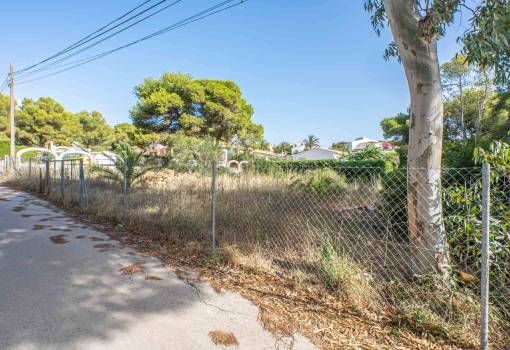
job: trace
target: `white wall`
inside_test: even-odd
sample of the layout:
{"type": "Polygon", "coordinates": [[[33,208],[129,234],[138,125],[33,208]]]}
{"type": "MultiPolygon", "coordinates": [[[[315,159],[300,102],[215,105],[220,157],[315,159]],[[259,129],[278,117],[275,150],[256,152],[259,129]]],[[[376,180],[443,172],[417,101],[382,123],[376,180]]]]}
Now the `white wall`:
{"type": "Polygon", "coordinates": [[[294,154],[290,156],[292,160],[313,160],[334,159],[340,159],[340,155],[337,153],[329,150],[321,149],[311,149],[300,153],[294,154]]]}

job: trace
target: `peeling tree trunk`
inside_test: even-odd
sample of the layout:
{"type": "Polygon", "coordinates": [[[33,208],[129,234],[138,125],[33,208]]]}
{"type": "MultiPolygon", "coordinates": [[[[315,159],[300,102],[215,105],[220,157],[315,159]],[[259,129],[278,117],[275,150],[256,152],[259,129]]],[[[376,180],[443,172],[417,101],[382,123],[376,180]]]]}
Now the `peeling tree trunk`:
{"type": "Polygon", "coordinates": [[[412,272],[421,275],[431,271],[446,273],[449,260],[445,231],[442,219],[441,191],[441,162],[443,125],[442,121],[443,111],[439,64],[437,56],[437,38],[424,38],[421,34],[422,19],[419,14],[414,0],[383,0],[393,36],[398,48],[408,83],[410,95],[411,123],[410,128],[408,156],[408,192],[407,196],[408,210],[408,227],[412,258],[412,272]]]}

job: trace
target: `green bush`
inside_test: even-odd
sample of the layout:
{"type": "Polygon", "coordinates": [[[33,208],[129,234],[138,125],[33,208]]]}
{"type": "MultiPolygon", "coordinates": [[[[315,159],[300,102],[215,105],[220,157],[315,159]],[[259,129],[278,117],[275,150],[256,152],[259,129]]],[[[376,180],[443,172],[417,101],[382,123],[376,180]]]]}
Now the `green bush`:
{"type": "Polygon", "coordinates": [[[297,173],[303,173],[310,170],[327,169],[332,169],[337,173],[345,176],[347,180],[354,179],[370,179],[374,177],[381,176],[391,173],[394,168],[393,163],[383,160],[348,161],[332,160],[315,160],[293,161],[283,161],[261,160],[257,160],[254,165],[255,171],[266,174],[273,174],[294,172],[297,173]]]}
{"type": "Polygon", "coordinates": [[[325,194],[342,191],[347,188],[347,182],[345,176],[338,173],[331,169],[325,168],[326,169],[309,170],[304,173],[304,175],[298,175],[297,179],[295,180],[294,185],[305,190],[319,194],[325,194]]]}
{"type": "Polygon", "coordinates": [[[467,142],[463,143],[457,142],[446,142],[443,147],[443,163],[445,167],[454,168],[460,168],[471,167],[475,166],[474,157],[473,158],[475,146],[474,142],[467,142]]]}
{"type": "Polygon", "coordinates": [[[382,179],[382,200],[380,209],[387,221],[387,225],[391,228],[391,232],[396,236],[407,240],[407,171],[404,167],[396,170],[391,173],[385,175],[382,179]]]}

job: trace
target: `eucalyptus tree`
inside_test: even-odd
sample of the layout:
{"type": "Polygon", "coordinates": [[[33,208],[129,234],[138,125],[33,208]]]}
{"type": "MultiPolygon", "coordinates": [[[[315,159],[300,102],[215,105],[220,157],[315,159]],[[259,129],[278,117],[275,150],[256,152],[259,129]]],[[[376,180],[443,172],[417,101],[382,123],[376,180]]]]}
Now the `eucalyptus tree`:
{"type": "Polygon", "coordinates": [[[388,24],[394,40],[386,50],[385,57],[397,57],[402,63],[407,80],[410,97],[410,121],[408,159],[408,192],[407,197],[409,238],[412,249],[412,267],[414,273],[423,274],[433,270],[446,274],[449,268],[449,258],[445,231],[442,219],[442,212],[440,188],[440,176],[443,132],[443,104],[437,42],[445,33],[445,29],[454,22],[456,14],[462,12],[467,29],[459,38],[467,63],[494,69],[496,82],[502,85],[508,84],[510,73],[510,46],[509,42],[510,24],[510,3],[506,0],[465,1],[461,0],[364,0],[365,9],[371,13],[371,22],[377,34],[388,24]]]}
{"type": "Polygon", "coordinates": [[[472,71],[467,63],[466,57],[462,55],[456,55],[451,61],[441,64],[441,76],[443,88],[446,93],[445,95],[447,102],[452,98],[458,98],[459,103],[458,114],[460,123],[459,124],[463,140],[466,141],[468,137],[468,133],[465,118],[465,110],[464,91],[468,88],[472,86],[473,76],[472,71]]]}

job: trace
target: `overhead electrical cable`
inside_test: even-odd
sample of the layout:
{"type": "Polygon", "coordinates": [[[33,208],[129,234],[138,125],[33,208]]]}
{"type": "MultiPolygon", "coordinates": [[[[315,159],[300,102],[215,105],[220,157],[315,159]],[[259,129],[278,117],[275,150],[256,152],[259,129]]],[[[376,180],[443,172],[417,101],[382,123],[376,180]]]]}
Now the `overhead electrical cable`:
{"type": "Polygon", "coordinates": [[[6,74],[6,76],[0,87],[0,93],[2,93],[9,84],[8,83],[9,78],[9,74],[6,74]]]}
{"type": "MultiPolygon", "coordinates": [[[[178,3],[184,0],[176,0],[168,5],[154,12],[131,24],[91,44],[77,51],[71,53],[43,67],[44,68],[48,67],[52,65],[57,64],[77,55],[119,34],[136,25],[161,12],[178,3]]],[[[82,44],[85,44],[98,37],[102,35],[102,34],[91,38],[83,42],[82,44]]],[[[19,77],[25,77],[37,71],[30,71],[19,77]]],[[[169,0],[163,0],[158,3],[159,4],[163,2],[169,0]]],[[[114,29],[119,26],[115,26],[110,29],[114,29]]]]}
{"type": "MultiPolygon", "coordinates": [[[[126,44],[110,50],[72,62],[59,66],[61,67],[71,65],[71,66],[53,73],[45,75],[32,79],[19,81],[17,84],[24,84],[46,78],[72,69],[96,60],[116,52],[152,38],[201,20],[216,14],[230,9],[249,0],[242,0],[228,6],[224,6],[236,0],[226,0],[220,3],[198,13],[185,19],[175,23],[158,31],[126,44]]],[[[56,68],[56,66],[46,69],[56,68]]]]}
{"type": "MultiPolygon", "coordinates": [[[[17,74],[27,71],[60,56],[102,36],[127,23],[168,1],[169,0],[162,0],[139,12],[110,28],[110,26],[134,12],[153,0],[147,0],[109,23],[83,38],[51,56],[28,67],[19,70],[14,73],[17,74]]],[[[184,0],[177,0],[153,13],[117,32],[117,34],[132,27],[165,10],[184,0]]]]}

